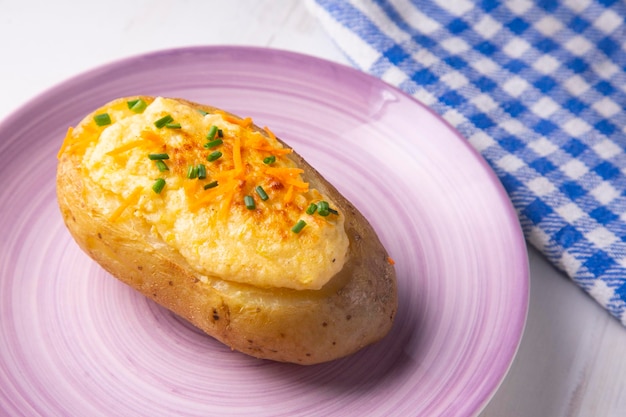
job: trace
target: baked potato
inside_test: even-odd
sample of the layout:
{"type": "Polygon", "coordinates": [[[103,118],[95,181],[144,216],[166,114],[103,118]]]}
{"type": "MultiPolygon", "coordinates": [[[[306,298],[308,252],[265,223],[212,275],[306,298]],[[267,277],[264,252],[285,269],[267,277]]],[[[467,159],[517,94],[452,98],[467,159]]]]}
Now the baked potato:
{"type": "Polygon", "coordinates": [[[57,198],[65,224],[78,245],[109,273],[233,349],[260,358],[300,364],[316,364],[346,356],[384,337],[390,330],[398,304],[394,264],[371,226],[359,211],[301,157],[266,128],[255,126],[250,118],[242,118],[222,110],[181,99],[139,96],[116,99],[89,114],[74,128],[70,127],[58,155],[57,198]]]}

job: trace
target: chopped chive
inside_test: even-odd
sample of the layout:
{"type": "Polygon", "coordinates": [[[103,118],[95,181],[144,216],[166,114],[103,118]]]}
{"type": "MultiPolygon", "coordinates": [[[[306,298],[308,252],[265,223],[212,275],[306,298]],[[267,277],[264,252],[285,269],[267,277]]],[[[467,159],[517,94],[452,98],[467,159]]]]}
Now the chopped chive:
{"type": "Polygon", "coordinates": [[[306,222],[303,220],[299,220],[292,228],[291,230],[295,233],[299,233],[306,225],[306,222]]]}
{"type": "Polygon", "coordinates": [[[218,181],[212,181],[212,182],[205,184],[203,188],[205,190],[219,186],[218,185],[218,181]]]}
{"type": "Polygon", "coordinates": [[[212,162],[218,159],[222,156],[222,152],[218,151],[215,151],[213,152],[207,156],[207,160],[210,162],[212,162]]]}
{"type": "Polygon", "coordinates": [[[247,209],[249,210],[253,210],[256,208],[254,200],[252,196],[246,195],[244,198],[244,203],[247,209]]]}
{"type": "Polygon", "coordinates": [[[315,203],[311,203],[308,207],[306,211],[307,214],[311,215],[315,213],[317,209],[317,205],[315,203]]]}
{"type": "Polygon", "coordinates": [[[196,178],[198,173],[197,168],[196,166],[192,165],[191,164],[188,168],[187,173],[187,175],[186,175],[188,179],[194,179],[196,178]]]}
{"type": "Polygon", "coordinates": [[[142,113],[146,108],[147,107],[147,103],[142,99],[135,99],[137,100],[132,100],[127,102],[128,108],[132,111],[136,113],[142,113]]]}
{"type": "Polygon", "coordinates": [[[164,160],[169,159],[169,155],[166,153],[157,153],[153,154],[149,154],[148,156],[150,160],[164,160]]]}
{"type": "Polygon", "coordinates": [[[200,179],[206,179],[207,174],[206,170],[206,166],[203,164],[198,164],[196,168],[197,170],[197,178],[200,179]]]}
{"type": "Polygon", "coordinates": [[[223,138],[224,136],[224,134],[222,130],[220,129],[219,130],[218,128],[217,135],[219,138],[223,138]]]}
{"type": "Polygon", "coordinates": [[[222,139],[215,139],[217,140],[213,140],[205,144],[204,147],[208,149],[211,148],[218,146],[224,143],[222,139]]]}
{"type": "Polygon", "coordinates": [[[329,205],[328,202],[324,201],[320,201],[318,204],[318,214],[325,217],[326,215],[327,217],[330,213],[329,205]]]}
{"type": "Polygon", "coordinates": [[[209,113],[201,109],[197,109],[197,110],[201,115],[205,116],[209,114],[209,113]]]}
{"type": "Polygon", "coordinates": [[[263,163],[270,165],[274,163],[276,161],[276,157],[273,155],[271,156],[269,156],[263,159],[263,163]]]}
{"type": "Polygon", "coordinates": [[[153,191],[158,194],[162,191],[166,183],[164,179],[162,178],[158,178],[152,186],[153,191]]]}
{"type": "Polygon", "coordinates": [[[94,118],[95,123],[99,126],[103,126],[111,124],[111,119],[108,113],[103,113],[101,114],[95,115],[94,118]]]}
{"type": "Polygon", "coordinates": [[[155,160],[156,165],[160,172],[169,171],[169,169],[167,166],[163,161],[164,160],[155,160]]]}
{"type": "Polygon", "coordinates": [[[173,129],[181,129],[181,127],[180,123],[169,123],[165,125],[166,128],[173,129]]]}
{"type": "Polygon", "coordinates": [[[163,117],[154,122],[154,124],[157,128],[161,129],[162,128],[168,124],[173,122],[174,120],[172,116],[171,115],[167,115],[163,117]]]}
{"type": "Polygon", "coordinates": [[[210,128],[206,138],[210,141],[213,140],[218,131],[218,127],[214,125],[212,125],[211,128],[210,128]]]}
{"type": "Polygon", "coordinates": [[[330,214],[338,215],[339,214],[337,210],[330,208],[328,210],[330,214]]]}
{"type": "Polygon", "coordinates": [[[257,186],[255,189],[256,192],[263,201],[269,200],[268,199],[269,197],[262,187],[263,186],[257,186]]]}

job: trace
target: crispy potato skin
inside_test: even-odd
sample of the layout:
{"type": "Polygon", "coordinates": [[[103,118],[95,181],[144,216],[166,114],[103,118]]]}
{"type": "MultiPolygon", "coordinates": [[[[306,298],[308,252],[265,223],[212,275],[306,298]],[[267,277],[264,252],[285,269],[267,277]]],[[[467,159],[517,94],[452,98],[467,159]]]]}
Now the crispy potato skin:
{"type": "MultiPolygon", "coordinates": [[[[85,196],[86,179],[81,170],[81,155],[69,152],[60,153],[57,172],[57,195],[59,207],[68,230],[80,247],[109,273],[183,318],[233,349],[258,358],[308,365],[330,361],[353,353],[385,336],[391,328],[397,308],[397,295],[395,270],[388,260],[388,255],[372,227],[357,209],[301,157],[294,152],[290,156],[305,172],[304,176],[311,186],[333,199],[346,218],[345,227],[350,242],[347,260],[342,271],[320,290],[265,289],[215,278],[201,280],[199,276],[179,253],[161,242],[150,242],[149,224],[138,218],[129,217],[114,223],[100,213],[85,196]]],[[[181,100],[209,112],[215,108],[181,100]]]]}

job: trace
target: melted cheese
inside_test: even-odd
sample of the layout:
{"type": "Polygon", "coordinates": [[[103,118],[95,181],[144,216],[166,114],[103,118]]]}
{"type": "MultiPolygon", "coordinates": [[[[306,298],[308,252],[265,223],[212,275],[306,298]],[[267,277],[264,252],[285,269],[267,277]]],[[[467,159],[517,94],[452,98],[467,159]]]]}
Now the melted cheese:
{"type": "Polygon", "coordinates": [[[288,156],[291,150],[283,147],[267,127],[264,134],[252,129],[252,119],[239,119],[221,112],[204,115],[191,105],[177,100],[157,98],[140,114],[135,114],[119,103],[99,110],[110,112],[113,123],[96,129],[87,121],[69,132],[63,150],[83,152],[82,171],[101,192],[96,192],[99,209],[113,221],[120,221],[126,216],[136,216],[147,222],[155,235],[175,249],[201,274],[266,288],[319,289],[343,268],[347,252],[348,239],[344,229],[344,218],[341,212],[324,217],[306,214],[307,205],[324,200],[334,207],[333,200],[311,188],[302,176],[304,172],[288,156]],[[223,143],[211,149],[204,148],[207,133],[214,124],[223,132],[223,143]],[[205,164],[207,174],[206,179],[187,179],[189,165],[205,164]],[[169,170],[161,173],[148,155],[154,153],[167,153],[169,157],[165,162],[169,170]],[[157,128],[153,122],[170,114],[181,129],[157,128]],[[166,179],[165,189],[157,195],[151,188],[156,178],[166,179]],[[291,229],[300,219],[308,223],[300,233],[293,233],[291,229]],[[244,196],[254,197],[256,208],[250,211],[244,204],[244,196]],[[261,185],[270,198],[266,201],[261,200],[254,189],[261,185]],[[206,156],[215,151],[221,151],[223,156],[212,163],[206,156]],[[263,158],[274,154],[277,161],[270,166],[263,163],[263,158]],[[217,187],[205,189],[203,185],[218,181],[217,187]]]}

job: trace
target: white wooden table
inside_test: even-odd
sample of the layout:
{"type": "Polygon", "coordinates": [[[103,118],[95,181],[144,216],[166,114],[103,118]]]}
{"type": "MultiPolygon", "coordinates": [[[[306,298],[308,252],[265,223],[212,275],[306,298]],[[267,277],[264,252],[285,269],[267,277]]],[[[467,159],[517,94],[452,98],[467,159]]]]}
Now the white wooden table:
{"type": "MultiPolygon", "coordinates": [[[[195,45],[253,45],[292,50],[343,63],[348,63],[300,0],[181,1],[167,0],[110,0],[103,2],[60,0],[0,0],[0,37],[2,44],[0,55],[0,120],[42,91],[80,72],[119,58],[164,48],[195,45]]],[[[529,249],[531,272],[531,288],[530,309],[525,334],[517,356],[503,384],[481,415],[485,417],[522,416],[527,417],[626,416],[626,330],[562,274],[555,270],[534,249],[529,249]]]]}

